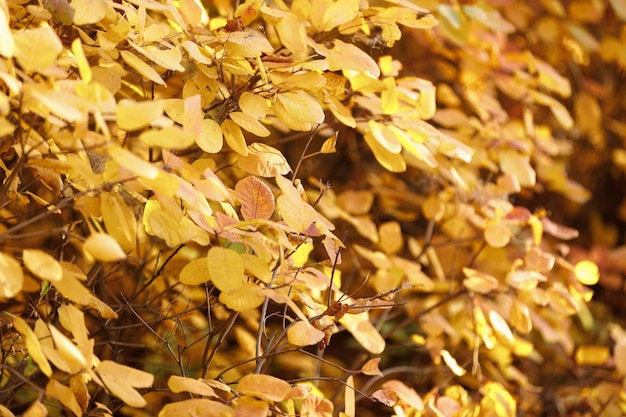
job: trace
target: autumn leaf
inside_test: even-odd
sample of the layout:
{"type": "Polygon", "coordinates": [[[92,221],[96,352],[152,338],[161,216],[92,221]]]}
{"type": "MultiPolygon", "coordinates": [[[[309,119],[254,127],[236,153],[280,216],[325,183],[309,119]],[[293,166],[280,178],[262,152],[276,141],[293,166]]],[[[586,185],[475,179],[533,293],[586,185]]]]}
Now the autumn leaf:
{"type": "Polygon", "coordinates": [[[291,391],[291,385],[288,383],[278,378],[269,375],[257,374],[249,374],[242,377],[237,386],[237,391],[243,394],[254,396],[262,399],[266,401],[279,402],[283,400],[291,391]]]}
{"type": "Polygon", "coordinates": [[[238,182],[235,187],[235,193],[242,205],[241,209],[242,215],[245,220],[263,219],[267,220],[273,215],[275,208],[275,203],[274,196],[270,188],[263,182],[255,177],[251,176],[243,179],[238,182]]]}
{"type": "Polygon", "coordinates": [[[105,389],[131,407],[144,407],[147,403],[146,401],[135,388],[146,388],[151,386],[154,382],[154,378],[152,374],[120,364],[114,362],[109,360],[105,360],[93,369],[92,374],[96,382],[105,389]]]}

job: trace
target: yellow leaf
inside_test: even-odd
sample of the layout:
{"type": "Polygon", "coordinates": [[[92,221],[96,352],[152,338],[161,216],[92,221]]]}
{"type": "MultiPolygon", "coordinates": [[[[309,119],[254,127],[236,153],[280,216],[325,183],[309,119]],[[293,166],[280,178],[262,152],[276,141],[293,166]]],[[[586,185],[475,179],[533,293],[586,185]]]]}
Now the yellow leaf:
{"type": "Polygon", "coordinates": [[[606,362],[610,357],[610,351],[607,346],[597,345],[582,345],[576,350],[575,357],[576,364],[580,366],[600,366],[606,363],[606,362]]]}
{"type": "Polygon", "coordinates": [[[83,83],[88,84],[92,81],[92,73],[91,68],[87,59],[85,55],[84,50],[80,38],[76,38],[72,43],[72,50],[77,60],[79,71],[80,76],[83,81],[83,83]]]}
{"type": "Polygon", "coordinates": [[[304,54],[307,50],[307,36],[305,24],[300,17],[292,13],[288,13],[287,15],[279,19],[276,25],[276,29],[282,44],[283,45],[296,56],[304,54]]]}
{"type": "Polygon", "coordinates": [[[214,247],[209,250],[206,258],[210,278],[214,285],[222,292],[231,292],[237,290],[243,285],[244,273],[245,269],[240,254],[231,249],[218,247],[214,247]]]}
{"type": "Polygon", "coordinates": [[[25,266],[32,274],[41,279],[49,281],[54,283],[61,280],[63,273],[62,268],[58,261],[48,254],[38,249],[25,249],[23,252],[23,261],[25,266]]]}
{"type": "MultiPolygon", "coordinates": [[[[372,151],[377,161],[386,169],[392,172],[402,172],[406,171],[406,164],[405,160],[400,153],[395,153],[390,151],[378,141],[370,131],[368,131],[364,134],[364,138],[369,147],[372,151]]],[[[386,144],[389,146],[393,146],[388,143],[386,144]]]]}
{"type": "Polygon", "coordinates": [[[310,346],[319,343],[326,335],[320,330],[316,328],[307,320],[300,320],[290,326],[287,331],[288,342],[296,346],[310,346]]]}
{"type": "MultiPolygon", "coordinates": [[[[52,325],[48,325],[49,331],[53,341],[55,349],[67,365],[69,368],[69,373],[75,374],[90,367],[90,365],[81,351],[71,340],[55,327],[52,325]]],[[[50,360],[54,360],[49,355],[49,350],[46,353],[50,360]]]]}
{"type": "Polygon", "coordinates": [[[343,124],[347,126],[352,128],[356,127],[356,122],[352,114],[351,110],[335,97],[329,94],[325,94],[324,99],[325,102],[328,106],[334,116],[343,124]]]}
{"type": "Polygon", "coordinates": [[[575,314],[579,311],[579,307],[574,298],[566,290],[559,288],[550,288],[547,292],[550,307],[555,311],[562,314],[567,315],[571,315],[575,314]]]}
{"type": "Polygon", "coordinates": [[[154,377],[152,374],[123,365],[114,362],[109,360],[103,360],[95,369],[94,374],[96,382],[112,394],[123,401],[129,406],[139,408],[144,407],[147,403],[134,388],[148,388],[154,383],[154,377]]]}
{"type": "Polygon", "coordinates": [[[8,7],[6,1],[3,1],[0,5],[0,39],[2,39],[2,42],[0,42],[0,55],[1,55],[7,58],[10,58],[14,56],[15,48],[15,44],[12,32],[9,26],[10,18],[8,7]]]}
{"type": "Polygon", "coordinates": [[[65,266],[63,269],[63,278],[59,281],[53,283],[54,287],[66,298],[75,303],[82,305],[89,305],[89,302],[92,295],[88,289],[77,279],[66,271],[65,266]]]}
{"type": "Polygon", "coordinates": [[[341,71],[350,70],[369,73],[372,77],[377,78],[380,76],[380,68],[373,58],[358,47],[358,46],[335,39],[331,48],[316,43],[310,40],[308,44],[319,54],[326,57],[330,71],[341,71]]]}
{"type": "Polygon", "coordinates": [[[103,219],[107,232],[115,238],[125,252],[131,252],[135,248],[137,240],[137,221],[131,209],[126,204],[123,198],[119,193],[113,192],[105,192],[101,194],[101,211],[103,219]]]}
{"type": "Polygon", "coordinates": [[[378,246],[387,254],[393,254],[399,252],[404,245],[404,240],[399,222],[394,221],[384,223],[379,226],[379,237],[378,246]]]}
{"type": "Polygon", "coordinates": [[[230,112],[229,117],[238,125],[245,130],[259,137],[265,137],[269,136],[271,132],[255,117],[247,113],[241,112],[230,112]]]}
{"type": "Polygon", "coordinates": [[[355,387],[354,382],[354,376],[350,375],[346,381],[346,385],[344,395],[344,405],[345,411],[344,413],[340,413],[340,417],[355,417],[356,413],[355,387]]]}
{"type": "Polygon", "coordinates": [[[497,248],[501,248],[506,246],[510,241],[513,235],[509,227],[503,222],[501,218],[494,218],[489,220],[485,226],[484,233],[484,237],[486,242],[492,247],[497,248]]]}
{"type": "Polygon", "coordinates": [[[72,0],[71,5],[76,11],[74,18],[74,24],[79,26],[97,23],[105,17],[108,6],[106,0],[72,0]]]}
{"type": "Polygon", "coordinates": [[[162,100],[150,100],[137,102],[127,99],[123,99],[118,101],[116,109],[117,123],[120,129],[127,131],[143,129],[150,125],[154,120],[162,116],[164,108],[164,104],[162,100]]]}
{"type": "Polygon", "coordinates": [[[281,175],[285,175],[291,172],[291,168],[282,153],[277,149],[263,143],[255,142],[249,145],[247,155],[240,157],[237,165],[248,173],[264,177],[275,177],[281,175]]]}
{"type": "Polygon", "coordinates": [[[369,360],[361,367],[361,369],[362,373],[369,376],[383,376],[383,374],[380,370],[379,368],[379,364],[381,360],[381,358],[373,358],[369,360]]]}
{"type": "Polygon", "coordinates": [[[233,416],[235,411],[230,407],[220,402],[207,399],[190,399],[181,401],[169,403],[164,406],[159,413],[157,417],[185,417],[208,416],[213,416],[226,417],[233,416]]]}
{"type": "MultiPolygon", "coordinates": [[[[40,27],[35,29],[27,29],[13,32],[13,38],[15,45],[14,55],[22,68],[26,71],[41,71],[50,66],[56,63],[57,57],[63,50],[63,45],[54,30],[49,26],[44,24],[40,27]]],[[[2,43],[5,42],[3,37],[2,43]]]]}
{"type": "MultiPolygon", "coordinates": [[[[15,417],[15,416],[9,409],[2,405],[0,405],[0,417],[15,417]]],[[[0,31],[0,38],[5,39],[3,36],[2,31],[0,31]]],[[[2,52],[0,49],[0,54],[2,54],[2,52]]],[[[0,6],[0,12],[2,11],[0,6]]],[[[1,43],[0,46],[1,48],[1,43]]]]}
{"type": "Polygon", "coordinates": [[[450,370],[457,376],[461,376],[465,375],[467,371],[458,364],[456,360],[447,350],[443,349],[440,353],[444,361],[450,370]]]}
{"type": "Polygon", "coordinates": [[[395,78],[391,77],[386,77],[383,81],[386,87],[386,89],[381,92],[381,96],[382,112],[387,115],[392,115],[397,112],[399,108],[398,93],[396,87],[395,78]]]}
{"type": "Polygon", "coordinates": [[[15,296],[22,290],[24,278],[22,269],[20,263],[12,256],[8,255],[4,252],[0,252],[0,298],[5,299],[13,298],[15,296]]]}
{"type": "Polygon", "coordinates": [[[275,208],[275,203],[274,196],[270,188],[262,181],[255,177],[251,176],[239,181],[235,187],[235,194],[242,204],[241,211],[242,216],[246,220],[262,219],[267,220],[273,215],[275,208]]]}
{"type": "Polygon", "coordinates": [[[85,241],[83,245],[83,249],[96,260],[102,262],[114,262],[126,259],[126,254],[117,241],[110,235],[103,233],[92,233],[85,241]]]}
{"type": "Polygon", "coordinates": [[[223,291],[219,297],[219,301],[232,310],[240,312],[244,312],[259,307],[265,299],[265,296],[259,286],[251,282],[243,282],[237,289],[227,292],[223,291]]]}
{"type": "Polygon", "coordinates": [[[248,374],[241,378],[237,386],[237,391],[240,393],[260,398],[266,401],[275,402],[280,402],[291,392],[291,385],[283,380],[269,375],[259,374],[248,374]]]}
{"type": "Polygon", "coordinates": [[[507,274],[506,279],[507,283],[514,288],[524,291],[532,290],[537,286],[539,282],[546,282],[547,278],[542,274],[536,271],[532,271],[516,270],[518,271],[513,271],[507,274]]]}
{"type": "Polygon", "coordinates": [[[255,117],[258,119],[264,118],[266,116],[270,109],[266,99],[262,96],[258,94],[254,94],[250,92],[246,91],[241,94],[239,101],[239,106],[242,111],[255,117]]]}
{"type": "Polygon", "coordinates": [[[381,354],[385,349],[386,345],[385,341],[376,328],[369,320],[369,314],[365,313],[358,314],[347,314],[342,317],[340,321],[364,349],[373,354],[381,354]]]}
{"type": "Polygon", "coordinates": [[[116,161],[119,166],[129,171],[137,176],[149,179],[156,179],[159,172],[158,168],[154,165],[136,156],[129,151],[116,145],[111,145],[107,150],[112,159],[116,161]]]}
{"type": "Polygon", "coordinates": [[[77,416],[82,416],[82,410],[72,390],[55,379],[50,379],[46,387],[46,395],[49,397],[55,398],[61,402],[61,404],[69,409],[77,416]]]}
{"type": "Polygon", "coordinates": [[[314,98],[304,91],[299,90],[297,91],[290,91],[283,93],[279,93],[277,96],[277,101],[290,115],[292,117],[301,122],[315,125],[323,122],[325,117],[324,113],[319,103],[314,98]]]}
{"type": "Polygon", "coordinates": [[[521,154],[513,150],[503,150],[498,153],[500,166],[503,173],[515,176],[522,187],[531,187],[535,185],[536,181],[536,174],[529,161],[529,156],[521,154]]]}
{"type": "Polygon", "coordinates": [[[217,153],[222,149],[223,143],[223,136],[221,127],[218,123],[211,119],[203,119],[201,127],[201,134],[196,139],[196,143],[204,152],[211,153],[217,153]]]}
{"type": "Polygon", "coordinates": [[[340,25],[351,21],[357,17],[359,13],[359,0],[338,0],[325,10],[322,21],[322,25],[319,29],[322,31],[330,31],[340,25]]]}
{"type": "Polygon", "coordinates": [[[182,53],[178,47],[162,49],[154,45],[147,45],[144,47],[140,47],[129,41],[132,46],[149,59],[160,66],[171,71],[178,71],[182,72],[186,69],[181,65],[182,57],[182,53]]]}
{"type": "Polygon", "coordinates": [[[504,318],[498,313],[494,310],[489,311],[489,319],[492,327],[496,333],[509,342],[513,344],[514,338],[513,334],[504,318]]]}
{"type": "Polygon", "coordinates": [[[13,319],[13,325],[17,331],[21,334],[25,341],[26,348],[30,356],[39,367],[39,368],[46,376],[51,377],[52,375],[52,369],[44,353],[41,345],[36,335],[27,323],[21,318],[16,315],[13,319]]]}
{"type": "Polygon", "coordinates": [[[245,138],[241,129],[235,122],[229,119],[227,119],[222,122],[221,127],[222,132],[224,136],[225,142],[229,145],[231,149],[240,155],[245,156],[248,154],[248,149],[245,138]]]}
{"type": "Polygon", "coordinates": [[[480,386],[480,392],[483,396],[480,402],[480,406],[481,410],[490,410],[494,416],[503,417],[514,417],[518,414],[516,408],[517,402],[503,386],[496,382],[487,382],[480,386]]]}
{"type": "Polygon", "coordinates": [[[320,150],[320,153],[325,154],[329,154],[334,153],[338,150],[336,150],[336,145],[338,137],[338,132],[336,132],[336,133],[325,140],[320,150]]]}
{"type": "Polygon", "coordinates": [[[528,306],[522,302],[514,298],[511,308],[509,319],[511,323],[517,331],[524,334],[528,334],[532,329],[532,323],[528,306]]]}
{"type": "Polygon", "coordinates": [[[199,258],[188,263],[184,266],[180,273],[179,278],[182,283],[188,285],[195,285],[202,284],[206,282],[210,281],[209,271],[206,258],[199,258]]]}
{"type": "Polygon", "coordinates": [[[334,226],[311,206],[302,200],[298,191],[289,180],[281,176],[277,176],[276,181],[283,193],[276,199],[278,209],[281,215],[287,224],[298,231],[306,231],[314,222],[318,228],[322,226],[329,230],[333,230],[334,226]]]}
{"type": "Polygon", "coordinates": [[[584,260],[579,262],[575,265],[574,270],[575,275],[579,282],[585,285],[594,285],[598,283],[599,279],[599,270],[597,265],[593,262],[588,260],[584,260]]]}
{"type": "Polygon", "coordinates": [[[394,154],[401,153],[402,147],[397,136],[395,135],[393,130],[389,127],[387,125],[381,124],[373,120],[369,120],[368,123],[369,132],[371,133],[372,137],[376,139],[386,150],[394,154]]]}
{"type": "Polygon", "coordinates": [[[139,74],[147,79],[156,83],[157,84],[165,86],[166,84],[158,73],[149,65],[130,51],[121,50],[120,53],[124,61],[139,74]]]}
{"type": "Polygon", "coordinates": [[[219,398],[214,389],[202,380],[172,375],[168,380],[168,386],[173,393],[188,392],[197,395],[219,398]]]}
{"type": "Polygon", "coordinates": [[[496,290],[499,286],[499,281],[494,277],[488,274],[469,268],[464,267],[463,272],[466,277],[463,284],[467,289],[476,293],[484,294],[488,294],[496,290]]]}
{"type": "Polygon", "coordinates": [[[38,400],[35,400],[22,415],[22,417],[47,417],[48,415],[48,411],[45,405],[43,404],[38,400]]]}
{"type": "Polygon", "coordinates": [[[139,139],[148,146],[159,147],[166,149],[180,150],[185,149],[193,145],[197,138],[192,134],[187,134],[178,126],[169,126],[162,129],[155,129],[145,130],[139,135],[139,139]]]}

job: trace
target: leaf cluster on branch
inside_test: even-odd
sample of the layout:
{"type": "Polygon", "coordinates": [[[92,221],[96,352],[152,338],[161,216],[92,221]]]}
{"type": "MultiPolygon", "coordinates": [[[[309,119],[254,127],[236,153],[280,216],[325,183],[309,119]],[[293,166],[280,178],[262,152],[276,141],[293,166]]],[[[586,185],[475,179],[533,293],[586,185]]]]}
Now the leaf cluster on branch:
{"type": "MultiPolygon", "coordinates": [[[[0,0],[0,335],[0,415],[319,416],[393,415],[402,416],[504,416],[553,414],[584,407],[596,415],[618,415],[625,410],[626,332],[616,323],[600,329],[589,303],[601,275],[597,264],[566,245],[580,233],[554,219],[551,207],[541,208],[544,195],[557,194],[574,206],[588,202],[594,193],[567,176],[576,141],[598,145],[603,139],[599,81],[575,79],[586,66],[624,67],[625,2],[561,1],[469,3],[399,0],[248,0],[244,2],[185,0],[0,0]],[[588,370],[589,379],[576,385],[576,368],[588,370]]],[[[616,120],[612,130],[626,132],[616,120]]]]}

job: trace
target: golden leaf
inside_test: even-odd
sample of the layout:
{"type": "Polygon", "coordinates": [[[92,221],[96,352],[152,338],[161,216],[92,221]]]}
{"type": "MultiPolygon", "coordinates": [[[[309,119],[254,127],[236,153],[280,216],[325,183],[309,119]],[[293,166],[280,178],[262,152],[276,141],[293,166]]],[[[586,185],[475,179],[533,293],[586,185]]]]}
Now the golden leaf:
{"type": "Polygon", "coordinates": [[[129,151],[116,145],[111,145],[107,150],[112,159],[116,161],[119,166],[129,171],[138,176],[149,179],[156,179],[160,170],[154,165],[148,162],[147,162],[133,154],[129,151]]]}
{"type": "Polygon", "coordinates": [[[217,416],[224,417],[234,415],[234,410],[230,407],[220,402],[207,399],[190,399],[181,401],[169,403],[164,406],[159,413],[157,417],[184,417],[207,416],[217,416]]]}
{"type": "Polygon", "coordinates": [[[201,127],[201,135],[195,138],[196,143],[204,152],[211,153],[217,153],[222,149],[223,143],[223,136],[221,127],[218,123],[211,119],[203,119],[201,127]]]}
{"type": "Polygon", "coordinates": [[[95,381],[113,395],[120,399],[129,406],[139,408],[144,407],[147,403],[135,388],[146,388],[151,386],[154,381],[154,376],[149,373],[107,360],[103,360],[92,372],[95,381]]]}
{"type": "Polygon", "coordinates": [[[391,77],[386,77],[383,81],[386,87],[386,89],[381,92],[382,113],[388,115],[392,115],[397,112],[399,108],[398,93],[395,82],[395,78],[391,77]]]}
{"type": "Polygon", "coordinates": [[[493,415],[500,417],[515,417],[517,414],[516,400],[511,395],[503,386],[496,382],[487,382],[480,386],[480,392],[483,396],[480,402],[481,409],[493,411],[493,415]]]}
{"type": "Polygon", "coordinates": [[[166,85],[164,81],[158,73],[149,65],[130,51],[121,50],[120,53],[124,61],[139,74],[147,79],[156,83],[157,84],[165,86],[166,85]]]}
{"type": "Polygon", "coordinates": [[[517,331],[524,334],[528,334],[532,329],[532,323],[528,306],[522,302],[514,298],[511,308],[510,312],[509,319],[511,323],[517,331]]]}
{"type": "Polygon", "coordinates": [[[55,379],[50,379],[46,387],[46,395],[49,397],[55,398],[61,402],[61,404],[71,410],[76,416],[80,417],[83,415],[81,406],[79,404],[72,390],[55,379]]]}
{"type": "Polygon", "coordinates": [[[9,26],[10,18],[8,7],[6,2],[3,2],[0,6],[0,39],[2,39],[2,42],[0,42],[0,55],[1,55],[7,58],[10,58],[14,56],[15,48],[15,43],[12,32],[9,26]]]}
{"type": "Polygon", "coordinates": [[[342,317],[340,321],[364,349],[373,354],[381,354],[385,349],[386,345],[385,341],[376,328],[369,320],[369,315],[366,313],[362,313],[358,314],[347,314],[342,317]]]}
{"type": "Polygon", "coordinates": [[[491,325],[495,332],[495,333],[511,343],[515,340],[513,334],[508,325],[505,319],[498,313],[494,310],[489,311],[489,318],[491,325]]]}
{"type": "Polygon", "coordinates": [[[235,194],[242,204],[241,211],[242,216],[246,220],[262,219],[267,220],[273,215],[275,208],[275,203],[274,196],[270,188],[263,182],[256,177],[250,176],[239,181],[235,187],[235,194]]]}
{"type": "Polygon", "coordinates": [[[575,355],[575,360],[577,365],[582,366],[600,366],[606,363],[606,362],[610,357],[610,351],[607,346],[597,345],[584,345],[577,348],[575,355]]]}
{"type": "Polygon", "coordinates": [[[89,363],[79,348],[66,336],[53,325],[48,325],[49,334],[53,337],[48,344],[43,346],[46,356],[61,369],[71,374],[75,374],[90,367],[91,364],[89,363]],[[60,357],[66,365],[66,368],[59,367],[59,363],[55,359],[60,357]],[[52,341],[55,343],[52,346],[52,341]]]}
{"type": "Polygon", "coordinates": [[[588,260],[584,260],[579,262],[575,265],[574,270],[575,275],[579,282],[585,285],[594,285],[598,283],[599,279],[599,271],[598,266],[593,262],[588,260]]]}
{"type": "Polygon", "coordinates": [[[111,235],[103,233],[92,233],[85,241],[83,245],[83,249],[96,260],[102,262],[117,262],[126,259],[127,255],[126,254],[118,242],[111,235]]]}
{"type": "Polygon", "coordinates": [[[320,31],[328,32],[338,26],[351,21],[357,17],[359,13],[359,0],[337,0],[330,5],[324,12],[321,24],[320,31]]]}
{"type": "MultiPolygon", "coordinates": [[[[289,91],[277,94],[277,102],[293,118],[303,123],[315,125],[323,122],[325,117],[324,113],[320,105],[312,96],[305,92],[300,90],[295,91],[289,91]]],[[[280,114],[276,115],[283,121],[280,114]]]]}
{"type": "Polygon", "coordinates": [[[116,109],[117,123],[120,129],[128,131],[143,129],[151,124],[156,119],[162,116],[164,108],[164,104],[162,100],[153,100],[137,102],[127,99],[123,99],[118,101],[116,109]]]}
{"type": "Polygon", "coordinates": [[[23,261],[25,266],[32,274],[41,279],[49,281],[54,283],[61,280],[63,273],[60,263],[50,255],[38,249],[25,249],[23,252],[23,261]]]}
{"type": "Polygon", "coordinates": [[[22,415],[22,417],[48,417],[48,411],[45,405],[38,400],[34,401],[22,415]]]}
{"type": "Polygon", "coordinates": [[[115,238],[125,252],[132,252],[136,246],[137,240],[137,221],[131,209],[127,206],[122,197],[119,193],[111,192],[105,192],[101,194],[101,211],[104,223],[108,233],[115,238]]]}
{"type": "Polygon", "coordinates": [[[381,376],[382,378],[383,374],[379,368],[379,364],[381,360],[381,358],[373,358],[369,360],[361,367],[361,371],[366,375],[371,376],[381,376]]]}
{"type": "Polygon", "coordinates": [[[383,389],[392,391],[405,403],[415,410],[424,410],[424,404],[421,398],[414,389],[409,387],[402,382],[398,380],[390,380],[383,383],[382,386],[383,389]]]}
{"type": "Polygon", "coordinates": [[[319,343],[325,336],[324,332],[316,328],[307,320],[300,320],[290,326],[287,331],[287,338],[290,343],[296,346],[310,346],[319,343]]]}
{"type": "Polygon", "coordinates": [[[189,285],[195,285],[202,284],[206,282],[210,281],[209,271],[206,258],[203,257],[192,261],[186,264],[181,271],[179,277],[180,281],[184,284],[189,285]]]}
{"type": "Polygon", "coordinates": [[[291,391],[291,385],[283,380],[269,375],[259,374],[248,374],[241,378],[237,386],[237,391],[242,394],[254,396],[262,399],[266,401],[279,402],[283,400],[291,391]]]}
{"type": "Polygon", "coordinates": [[[160,147],[166,149],[171,149],[176,150],[185,149],[193,145],[196,140],[196,136],[184,132],[179,126],[169,126],[162,129],[155,129],[145,130],[139,135],[139,139],[147,145],[154,147],[160,147]]]}
{"type": "Polygon", "coordinates": [[[63,277],[60,281],[54,282],[54,286],[64,297],[80,305],[89,305],[90,298],[92,297],[91,293],[79,280],[69,273],[68,273],[64,265],[63,270],[63,277]]]}
{"type": "Polygon", "coordinates": [[[63,50],[63,45],[54,30],[49,26],[45,24],[35,29],[27,29],[13,32],[12,37],[15,44],[14,56],[25,71],[41,71],[56,63],[57,57],[63,50]]]}
{"type": "MultiPolygon", "coordinates": [[[[376,159],[383,167],[392,172],[404,172],[406,169],[406,162],[400,153],[396,153],[390,151],[368,130],[364,135],[364,139],[372,151],[376,159]]],[[[386,142],[386,145],[393,147],[395,146],[386,142]]],[[[401,146],[398,151],[399,152],[401,151],[401,146]]]]}
{"type": "Polygon", "coordinates": [[[239,106],[242,111],[255,117],[258,119],[262,119],[267,115],[270,110],[270,106],[268,105],[267,101],[263,96],[246,91],[241,94],[239,101],[239,106]]]}
{"type": "Polygon", "coordinates": [[[529,156],[519,154],[518,152],[511,150],[502,150],[498,152],[499,162],[502,172],[506,174],[510,174],[516,177],[519,184],[523,187],[531,187],[535,185],[536,181],[536,174],[529,161],[529,156]]]}
{"type": "Polygon", "coordinates": [[[24,279],[24,275],[20,263],[12,256],[8,255],[4,252],[0,252],[0,298],[5,299],[13,298],[15,296],[22,290],[24,279]]]}
{"type": "Polygon", "coordinates": [[[547,292],[550,307],[555,311],[562,314],[567,315],[572,315],[578,313],[579,309],[580,309],[575,299],[565,289],[557,288],[549,288],[547,292]]]}
{"type": "Polygon", "coordinates": [[[378,389],[370,396],[373,400],[377,401],[389,407],[393,407],[397,404],[399,399],[398,394],[394,390],[388,389],[378,389]]]}
{"type": "Polygon", "coordinates": [[[519,290],[526,291],[534,289],[537,286],[539,282],[546,282],[547,278],[542,274],[536,271],[532,271],[516,270],[518,271],[513,271],[507,274],[506,278],[506,282],[511,286],[519,290]]]}
{"type": "Polygon", "coordinates": [[[282,153],[277,149],[263,143],[255,142],[249,145],[247,155],[240,157],[237,165],[242,169],[251,174],[266,177],[274,177],[287,174],[291,172],[291,168],[282,153]]]}
{"type": "Polygon", "coordinates": [[[214,285],[222,292],[231,292],[237,290],[243,285],[244,273],[245,269],[240,254],[231,249],[217,247],[213,247],[208,252],[206,259],[208,266],[209,275],[214,285]]]}
{"type": "Polygon", "coordinates": [[[248,154],[248,149],[245,138],[241,129],[235,122],[229,119],[227,119],[222,122],[221,127],[222,132],[225,140],[232,150],[240,155],[245,156],[248,154]]]}
{"type": "Polygon", "coordinates": [[[447,350],[443,349],[440,354],[448,368],[457,376],[461,376],[465,375],[467,371],[458,364],[456,360],[447,350]]]}
{"type": "Polygon", "coordinates": [[[280,38],[282,45],[283,45],[296,56],[304,54],[307,50],[307,36],[305,23],[296,15],[292,13],[288,13],[283,17],[279,19],[276,25],[276,29],[280,38]]]}
{"type": "Polygon", "coordinates": [[[506,246],[510,241],[513,235],[509,227],[503,222],[501,218],[494,218],[489,220],[485,226],[484,233],[485,241],[492,247],[497,248],[501,248],[506,246]]]}
{"type": "Polygon", "coordinates": [[[108,5],[106,0],[72,0],[71,5],[76,11],[74,18],[74,24],[79,26],[97,23],[105,17],[108,5]]]}
{"type": "Polygon", "coordinates": [[[30,327],[21,317],[15,316],[13,319],[13,325],[17,331],[21,334],[25,341],[27,351],[34,362],[38,365],[40,370],[48,377],[52,377],[52,369],[44,353],[38,338],[30,327]]]}
{"type": "Polygon", "coordinates": [[[488,294],[496,290],[499,286],[499,281],[494,277],[490,275],[474,269],[464,267],[463,272],[466,277],[463,282],[463,284],[467,289],[476,293],[484,294],[488,294]]]}
{"type": "Polygon", "coordinates": [[[231,291],[224,291],[219,294],[219,301],[221,302],[227,307],[235,311],[244,312],[259,307],[265,299],[265,296],[260,288],[257,284],[250,282],[243,282],[239,287],[231,291]]]}
{"type": "Polygon", "coordinates": [[[259,137],[265,137],[269,136],[271,132],[255,117],[248,113],[240,112],[230,112],[229,117],[236,123],[245,130],[259,137]]]}
{"type": "Polygon", "coordinates": [[[173,393],[188,392],[197,395],[218,398],[219,400],[219,397],[215,390],[201,379],[195,379],[173,375],[168,380],[168,386],[173,393]]]}
{"type": "Polygon", "coordinates": [[[404,240],[399,222],[392,221],[381,224],[378,231],[379,237],[378,246],[387,254],[393,254],[398,252],[404,247],[404,240]]]}

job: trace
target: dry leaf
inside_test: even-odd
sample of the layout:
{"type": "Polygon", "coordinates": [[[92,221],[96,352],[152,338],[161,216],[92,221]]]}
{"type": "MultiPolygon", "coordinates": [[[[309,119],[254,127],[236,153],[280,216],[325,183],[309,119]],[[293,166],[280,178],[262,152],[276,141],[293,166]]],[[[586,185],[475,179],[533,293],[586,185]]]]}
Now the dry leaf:
{"type": "Polygon", "coordinates": [[[275,203],[274,196],[270,188],[262,181],[255,177],[251,176],[243,179],[238,182],[235,187],[235,194],[241,203],[241,214],[245,220],[251,220],[258,219],[267,220],[273,215],[275,208],[275,203]]]}

